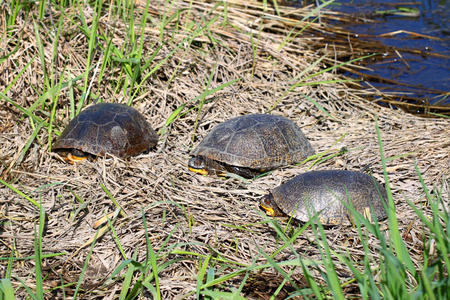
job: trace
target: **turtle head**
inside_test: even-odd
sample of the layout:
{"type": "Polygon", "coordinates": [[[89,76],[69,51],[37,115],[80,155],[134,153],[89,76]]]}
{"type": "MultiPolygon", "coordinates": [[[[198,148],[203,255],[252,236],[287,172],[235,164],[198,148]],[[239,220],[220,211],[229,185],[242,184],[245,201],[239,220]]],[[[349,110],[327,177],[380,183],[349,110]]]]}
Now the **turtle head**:
{"type": "Polygon", "coordinates": [[[69,153],[68,151],[66,158],[65,156],[65,160],[71,164],[73,164],[81,161],[87,158],[88,154],[80,150],[73,148],[69,153]]]}
{"type": "Polygon", "coordinates": [[[216,175],[220,177],[228,177],[229,173],[233,173],[237,174],[246,178],[251,178],[256,175],[252,173],[248,173],[252,170],[251,169],[234,166],[229,165],[207,157],[206,156],[198,155],[199,156],[194,156],[189,160],[188,165],[189,170],[196,173],[203,175],[207,175],[212,174],[216,175]]]}
{"type": "Polygon", "coordinates": [[[188,169],[193,172],[203,175],[208,175],[209,172],[208,171],[205,159],[203,156],[192,156],[188,163],[188,169]]]}
{"type": "Polygon", "coordinates": [[[272,217],[281,216],[285,215],[279,208],[275,202],[275,201],[272,194],[270,192],[269,194],[263,197],[260,201],[260,207],[265,211],[267,215],[272,217]]]}

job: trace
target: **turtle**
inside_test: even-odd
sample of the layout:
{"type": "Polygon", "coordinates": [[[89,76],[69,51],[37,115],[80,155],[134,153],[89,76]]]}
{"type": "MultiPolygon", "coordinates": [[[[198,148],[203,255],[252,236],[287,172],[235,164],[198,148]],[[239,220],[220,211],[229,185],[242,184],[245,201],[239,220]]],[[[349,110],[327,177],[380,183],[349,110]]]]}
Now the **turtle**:
{"type": "Polygon", "coordinates": [[[352,224],[352,220],[350,212],[344,203],[350,199],[354,209],[365,216],[370,220],[373,212],[373,214],[378,220],[382,220],[386,218],[385,204],[387,200],[387,196],[385,188],[373,177],[367,174],[361,172],[344,170],[321,170],[307,172],[296,176],[290,180],[272,190],[271,192],[263,197],[260,202],[260,207],[265,210],[266,214],[270,216],[280,216],[287,215],[302,222],[307,222],[316,213],[318,213],[318,219],[324,225],[348,225],[352,224]]]}
{"type": "Polygon", "coordinates": [[[64,153],[65,159],[71,163],[85,159],[88,155],[103,156],[108,153],[122,158],[137,155],[157,145],[158,136],[143,116],[135,109],[127,105],[114,103],[100,103],[88,107],[84,110],[72,120],[70,122],[53,146],[53,150],[64,153]]]}
{"type": "Polygon", "coordinates": [[[203,175],[214,174],[225,177],[232,173],[239,175],[245,178],[252,178],[264,172],[286,165],[298,162],[315,153],[314,149],[299,127],[292,121],[286,117],[268,114],[249,114],[233,118],[214,127],[211,131],[191,153],[191,157],[188,163],[189,170],[203,175]]]}

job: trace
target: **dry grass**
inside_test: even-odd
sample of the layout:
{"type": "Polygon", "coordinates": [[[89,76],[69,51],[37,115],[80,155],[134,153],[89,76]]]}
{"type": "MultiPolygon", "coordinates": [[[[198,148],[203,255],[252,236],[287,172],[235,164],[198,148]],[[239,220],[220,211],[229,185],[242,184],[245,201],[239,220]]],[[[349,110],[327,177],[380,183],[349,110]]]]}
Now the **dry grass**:
{"type": "MultiPolygon", "coordinates": [[[[275,20],[258,23],[251,9],[261,12],[258,8],[229,5],[228,22],[236,27],[213,25],[209,33],[198,36],[190,47],[177,51],[142,86],[133,104],[161,134],[157,150],[123,161],[112,156],[69,166],[49,150],[47,126],[41,128],[22,161],[20,155],[36,126],[17,109],[3,100],[0,104],[0,177],[42,204],[48,217],[42,244],[43,253],[62,253],[66,255],[43,259],[44,287],[49,290],[64,283],[76,283],[90,248],[86,243],[97,234],[92,225],[103,216],[114,211],[115,206],[101,185],[105,187],[123,208],[127,216],[115,219],[114,229],[126,258],[122,254],[112,232],[108,231],[96,243],[82,283],[83,299],[115,298],[120,292],[121,281],[106,280],[121,262],[137,251],[137,260],[143,261],[146,252],[145,235],[142,213],[145,217],[153,250],[159,251],[160,263],[173,261],[158,274],[163,299],[171,299],[196,290],[201,254],[215,257],[215,275],[230,273],[241,265],[267,262],[260,252],[273,253],[281,244],[256,203],[270,189],[304,171],[333,168],[355,170],[369,166],[376,178],[383,180],[375,124],[378,119],[386,157],[398,157],[389,161],[387,167],[397,209],[400,231],[414,260],[418,265],[423,259],[422,227],[406,200],[411,200],[428,215],[427,204],[414,167],[416,162],[428,186],[442,187],[445,202],[448,208],[450,156],[450,123],[444,119],[425,119],[377,106],[364,100],[362,92],[332,81],[340,78],[330,71],[311,78],[306,77],[321,70],[322,63],[300,74],[320,58],[309,43],[321,36],[299,36],[282,49],[278,48],[283,38],[276,29],[285,32],[290,28],[275,20]],[[190,152],[214,125],[238,115],[269,112],[293,119],[303,130],[317,152],[337,153],[344,147],[348,152],[321,163],[283,168],[257,180],[245,181],[198,176],[186,170],[190,152]],[[202,109],[198,110],[199,101],[190,101],[204,92],[212,73],[209,90],[235,79],[239,81],[207,97],[202,109]],[[177,108],[187,103],[184,113],[165,129],[165,122],[177,108]],[[290,89],[293,85],[304,80],[323,84],[307,84],[290,89]],[[174,254],[175,250],[191,251],[199,255],[174,254]],[[325,113],[307,99],[313,99],[330,114],[325,113]],[[235,263],[221,263],[218,259],[227,259],[235,263]]],[[[2,35],[1,42],[2,55],[18,49],[1,63],[0,92],[12,83],[6,95],[24,108],[30,107],[47,91],[32,22],[18,17],[13,36],[2,35]],[[30,61],[30,66],[13,82],[19,71],[30,61]]],[[[0,257],[28,257],[34,254],[34,240],[39,213],[33,205],[5,186],[0,185],[0,257]]],[[[54,81],[72,79],[86,70],[88,40],[80,30],[76,20],[65,20],[56,53],[52,49],[52,32],[42,29],[59,19],[59,11],[49,9],[49,18],[41,23],[41,35],[48,71],[53,60],[54,81]]],[[[101,85],[97,84],[96,72],[91,72],[91,98],[99,97],[106,102],[127,102],[134,90],[120,88],[126,75],[119,64],[107,67],[101,85]]],[[[169,24],[166,39],[161,40],[157,26],[146,28],[143,54],[148,58],[158,46],[162,47],[152,65],[168,56],[184,35],[169,24]]],[[[242,292],[249,298],[268,298],[283,279],[275,270],[251,274],[242,292]]],[[[342,250],[357,258],[364,255],[355,229],[347,227],[326,228],[329,244],[336,250],[342,250]]],[[[55,129],[61,132],[69,120],[69,101],[72,91],[77,102],[81,95],[81,81],[62,89],[57,99],[55,129]]],[[[106,12],[100,19],[100,30],[114,37],[112,41],[118,48],[127,47],[126,25],[106,12]]],[[[294,242],[295,250],[304,258],[320,260],[313,234],[308,230],[294,242]]],[[[21,260],[13,263],[13,275],[20,278],[33,290],[35,283],[34,260],[21,260]]],[[[201,5],[194,2],[192,9],[180,18],[181,26],[188,25],[191,18],[203,23],[201,16],[211,18],[206,13],[210,4],[201,5]]],[[[33,112],[48,122],[53,103],[48,99],[33,112]]],[[[352,278],[345,266],[336,261],[336,269],[342,282],[352,278]]],[[[166,8],[154,5],[152,23],[157,25],[166,8]]],[[[274,257],[278,262],[296,257],[286,248],[274,257]]],[[[299,269],[291,277],[300,288],[306,285],[299,269]]],[[[93,64],[102,63],[104,52],[95,50],[93,64]]],[[[243,275],[227,282],[225,286],[238,287],[243,275]]],[[[357,293],[357,286],[350,284],[346,289],[347,297],[357,293]]],[[[85,15],[93,17],[93,10],[83,6],[85,15]]],[[[7,261],[0,261],[1,274],[6,271],[7,261]]],[[[53,297],[62,298],[61,289],[55,289],[53,297]]],[[[74,286],[66,286],[65,293],[72,295],[74,286]]],[[[0,27],[5,28],[5,14],[1,14],[0,27]]],[[[19,287],[16,297],[24,296],[26,291],[19,287]]],[[[290,288],[289,283],[279,296],[283,297],[290,288]]],[[[188,3],[180,1],[176,5],[187,8],[188,3]]],[[[66,8],[66,15],[73,15],[72,8],[66,8]]],[[[377,245],[374,239],[369,244],[372,250],[377,245]]],[[[20,286],[20,281],[12,281],[15,288],[20,286]]],[[[334,60],[332,53],[327,59],[334,60]]]]}

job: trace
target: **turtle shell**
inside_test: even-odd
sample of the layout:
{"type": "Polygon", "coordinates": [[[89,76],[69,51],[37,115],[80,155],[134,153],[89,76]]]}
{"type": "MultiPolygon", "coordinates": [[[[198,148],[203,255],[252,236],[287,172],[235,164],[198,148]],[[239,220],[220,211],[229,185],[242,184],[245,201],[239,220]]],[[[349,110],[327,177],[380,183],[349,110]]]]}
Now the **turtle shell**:
{"type": "Polygon", "coordinates": [[[307,222],[315,213],[320,212],[318,216],[321,223],[327,225],[346,224],[350,224],[351,220],[349,212],[344,203],[351,199],[354,209],[360,213],[365,215],[373,209],[373,211],[378,220],[386,218],[386,214],[383,203],[387,200],[386,189],[371,176],[360,172],[341,170],[323,170],[304,173],[293,178],[287,182],[279,186],[272,191],[273,200],[280,210],[289,215],[303,222],[307,222]]]}
{"type": "Polygon", "coordinates": [[[54,150],[76,149],[97,156],[103,156],[107,153],[123,158],[139,154],[155,146],[158,140],[158,136],[145,119],[137,110],[124,104],[106,103],[101,103],[89,107],[84,110],[70,122],[61,135],[53,145],[54,150]]]}
{"type": "Polygon", "coordinates": [[[214,127],[212,130],[203,140],[191,153],[192,156],[203,156],[216,161],[234,166],[263,170],[268,170],[293,163],[298,162],[314,153],[313,148],[298,126],[293,122],[285,117],[267,114],[251,114],[231,119],[214,127]]]}

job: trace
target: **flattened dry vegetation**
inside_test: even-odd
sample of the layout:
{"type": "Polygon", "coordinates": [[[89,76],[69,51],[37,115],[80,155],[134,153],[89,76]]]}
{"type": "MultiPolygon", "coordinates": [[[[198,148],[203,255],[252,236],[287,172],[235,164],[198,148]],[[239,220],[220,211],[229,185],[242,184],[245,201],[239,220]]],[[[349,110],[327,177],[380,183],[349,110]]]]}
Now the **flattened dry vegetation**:
{"type": "MultiPolygon", "coordinates": [[[[2,277],[9,277],[18,297],[27,296],[26,286],[35,291],[42,287],[46,298],[78,295],[82,299],[117,298],[126,285],[139,291],[138,281],[145,286],[143,296],[160,294],[162,299],[194,298],[197,293],[240,290],[241,295],[253,299],[269,298],[275,293],[279,299],[310,286],[301,267],[287,264],[273,268],[275,262],[287,262],[301,258],[310,263],[309,272],[319,285],[326,285],[322,272],[325,268],[320,262],[323,258],[316,233],[309,227],[286,246],[281,233],[289,237],[299,225],[284,218],[274,222],[259,209],[258,200],[272,188],[302,172],[326,169],[371,170],[374,177],[384,182],[376,125],[378,124],[391,188],[396,207],[399,232],[415,266],[424,264],[425,235],[429,234],[407,201],[411,201],[429,218],[432,213],[415,165],[431,192],[440,191],[444,207],[448,208],[450,156],[450,125],[447,119],[425,119],[381,107],[362,99],[363,93],[346,85],[345,79],[325,69],[324,60],[331,61],[336,57],[331,53],[322,58],[318,53],[329,53],[333,45],[326,45],[327,52],[311,46],[327,28],[322,24],[305,22],[317,15],[313,7],[287,8],[278,17],[273,6],[250,2],[245,5],[218,2],[150,1],[149,15],[144,14],[147,3],[138,1],[133,10],[130,3],[100,8],[83,3],[62,7],[50,1],[40,19],[38,6],[22,8],[11,24],[12,6],[1,11],[0,146],[0,219],[0,268],[2,277]],[[238,115],[265,112],[285,116],[298,123],[320,157],[303,164],[281,168],[255,180],[224,179],[197,175],[187,170],[188,154],[215,125],[238,115]],[[110,157],[69,165],[51,150],[51,144],[78,109],[96,101],[128,103],[141,112],[160,135],[157,149],[126,160],[110,157]],[[36,275],[36,256],[42,252],[42,283],[36,275]],[[94,225],[106,215],[110,218],[98,232],[94,225]],[[33,201],[42,205],[43,219],[33,201]],[[142,264],[127,264],[129,258],[142,264]]],[[[363,260],[366,255],[356,227],[330,227],[325,229],[327,243],[338,253],[345,253],[355,261],[363,260]]],[[[361,295],[350,269],[334,256],[334,266],[346,297],[361,295]]],[[[370,234],[367,241],[371,268],[379,264],[379,241],[370,234]]],[[[387,229],[385,220],[380,228],[387,229]]]]}

